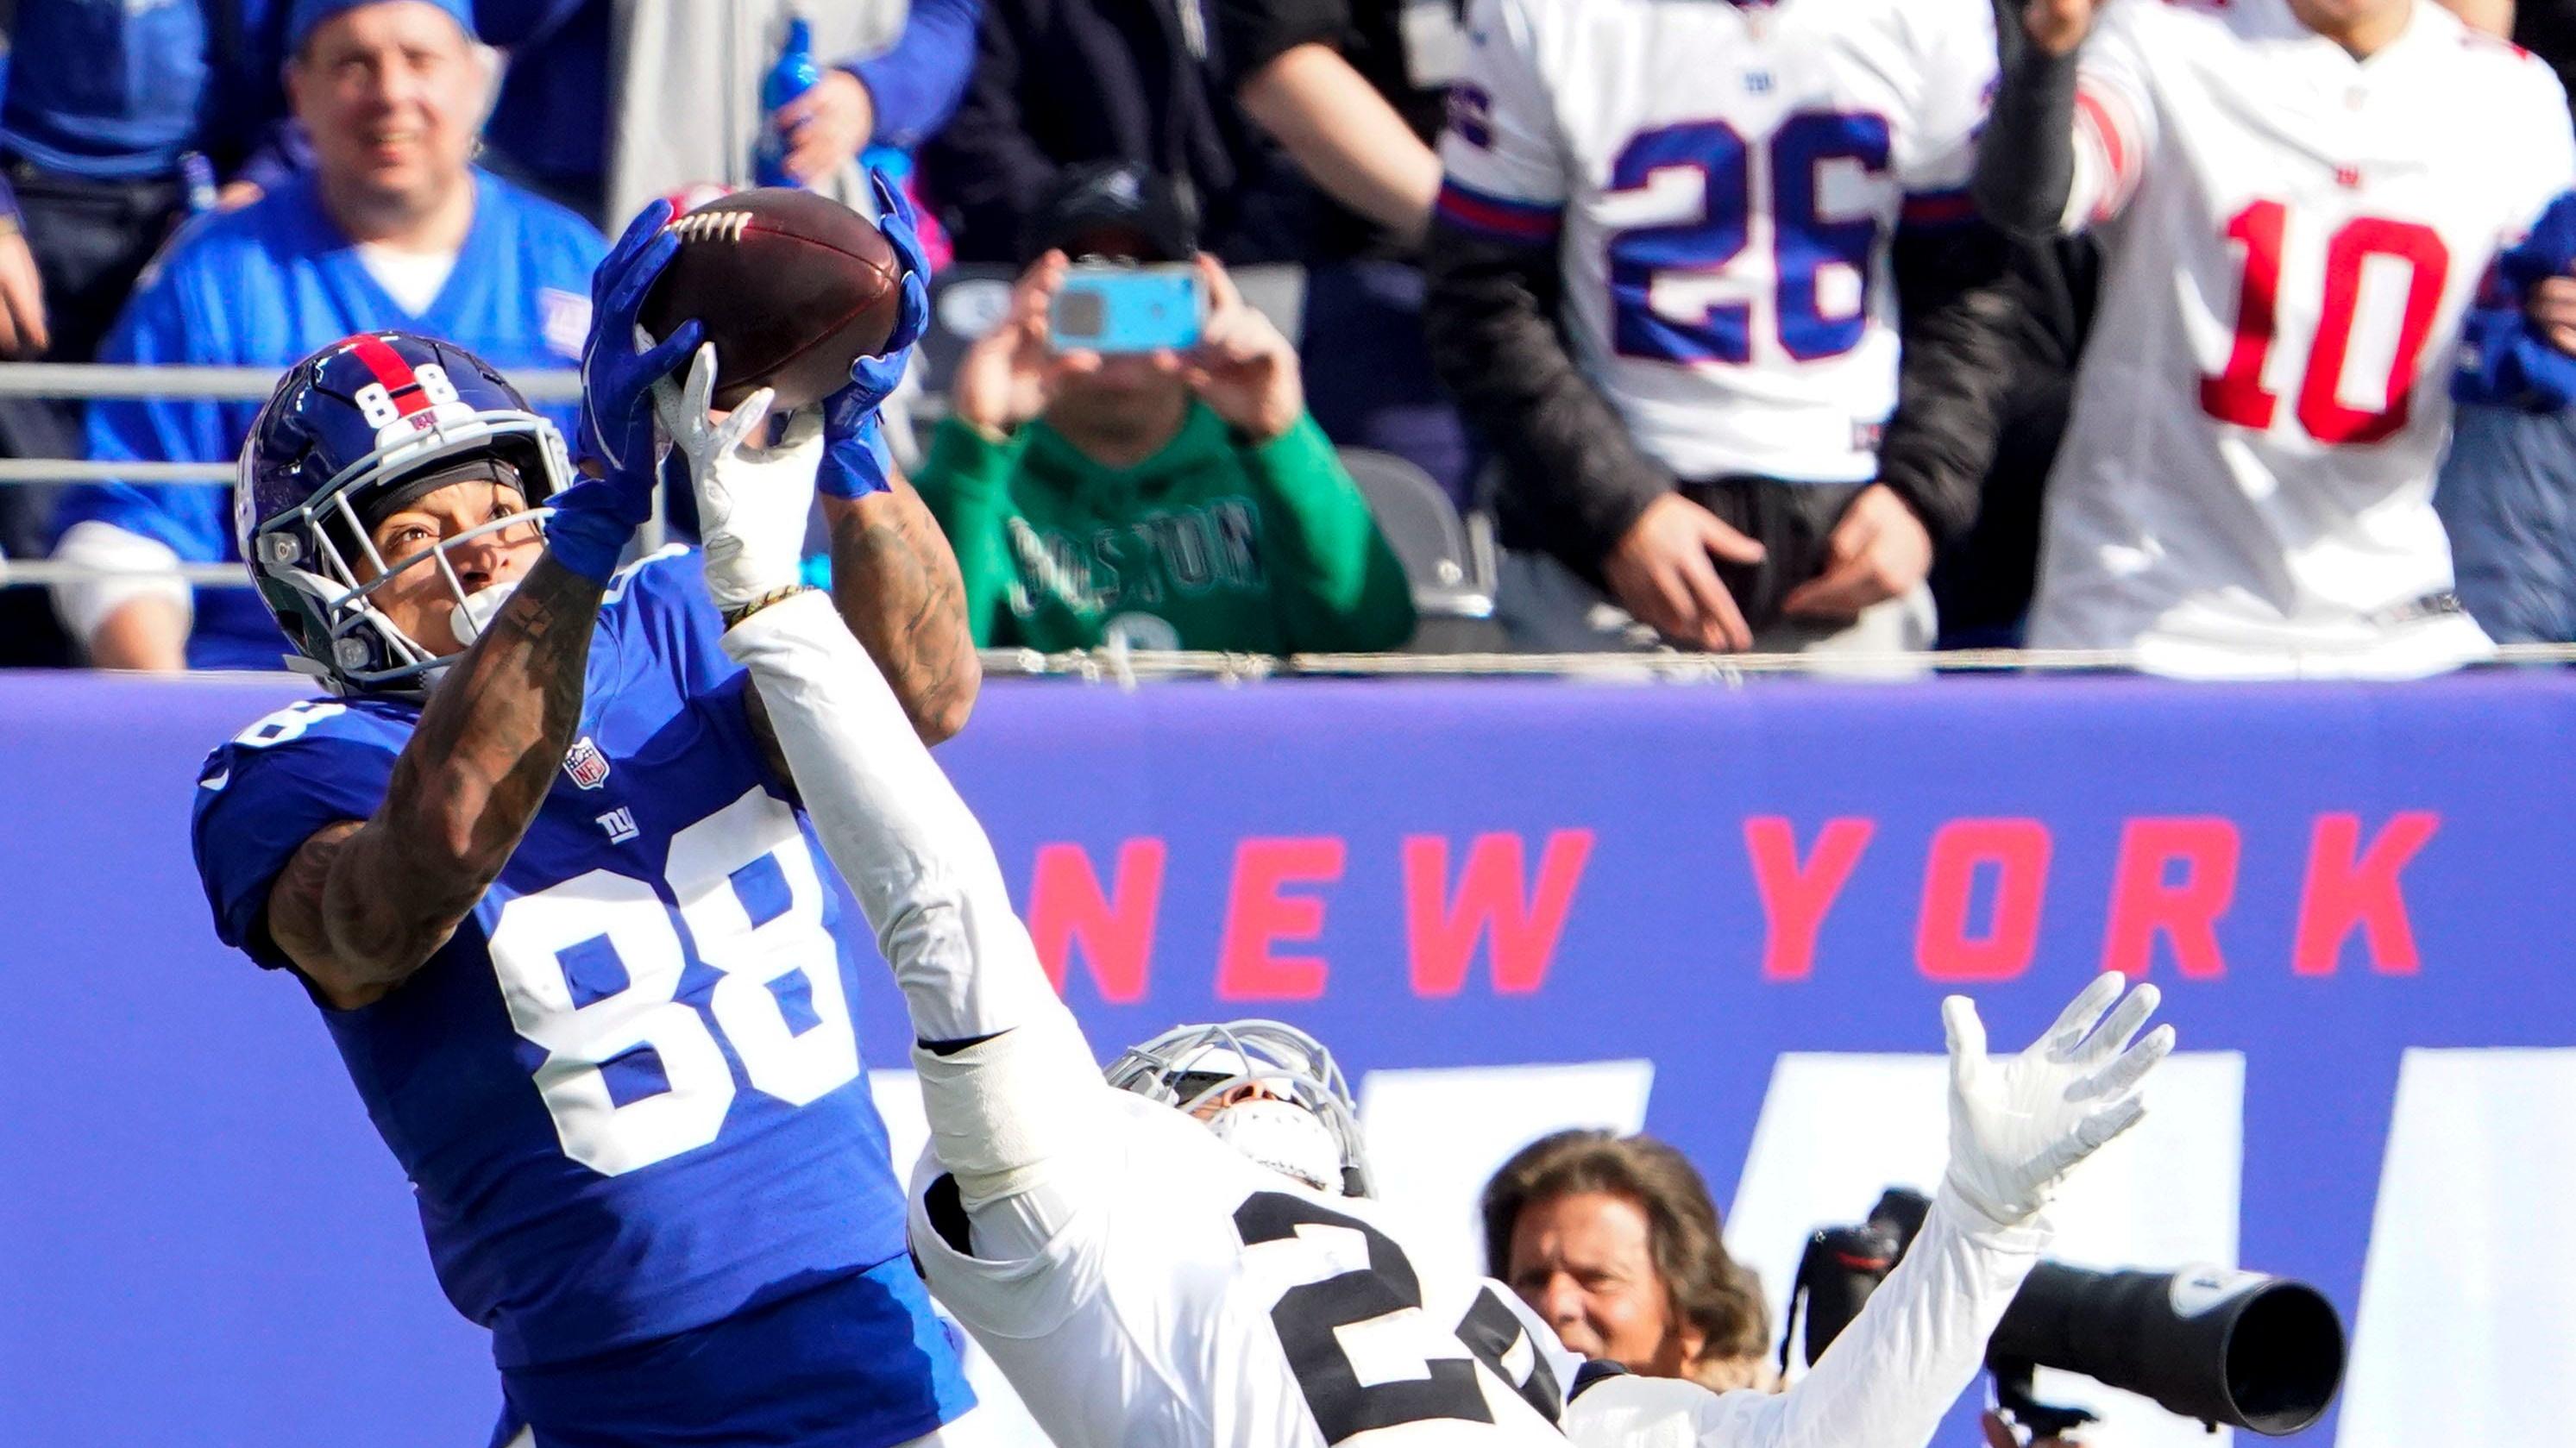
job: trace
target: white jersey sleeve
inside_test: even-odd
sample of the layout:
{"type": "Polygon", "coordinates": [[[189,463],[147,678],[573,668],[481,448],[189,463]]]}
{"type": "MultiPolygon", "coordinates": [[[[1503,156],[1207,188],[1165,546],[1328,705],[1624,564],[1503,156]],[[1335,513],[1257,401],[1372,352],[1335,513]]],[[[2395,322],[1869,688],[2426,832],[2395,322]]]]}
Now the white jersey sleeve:
{"type": "Polygon", "coordinates": [[[2035,1224],[2001,1230],[1971,1221],[1946,1192],[1938,1197],[1906,1256],[1816,1365],[1784,1393],[1714,1392],[1694,1384],[1620,1376],[1593,1383],[1572,1400],[1562,1426],[1576,1448],[1800,1448],[1804,1445],[1871,1445],[1900,1448],[1928,1443],[1944,1413],[1981,1368],[1987,1340],[2033,1265],[2047,1233],[2035,1224]]]}
{"type": "Polygon", "coordinates": [[[1468,55],[1465,73],[1448,94],[1448,123],[1438,148],[1445,175],[1436,208],[1442,221],[1508,244],[1542,246],[1554,241],[1567,198],[1567,164],[1557,137],[1553,106],[1537,63],[1532,19],[1524,0],[1474,0],[1468,12],[1468,55]]]}
{"type": "Polygon", "coordinates": [[[1910,124],[1901,131],[1892,164],[1907,194],[1905,220],[1911,224],[1964,220],[1974,211],[1964,192],[1974,165],[1976,139],[1987,117],[1997,70],[1993,7],[1986,0],[1951,0],[1905,7],[1896,18],[1912,51],[1914,92],[1910,124]]]}
{"type": "Polygon", "coordinates": [[[1100,1076],[1074,1020],[1046,978],[1025,927],[1013,910],[989,839],[914,731],[882,675],[823,595],[817,593],[773,605],[725,633],[722,646],[749,670],[825,850],[856,896],[902,991],[917,1041],[915,1056],[934,1148],[955,1174],[969,1204],[1028,1190],[1059,1162],[1081,1159],[1096,1131],[1100,1076]]]}
{"type": "Polygon", "coordinates": [[[2498,239],[2502,246],[2517,244],[2552,202],[2576,185],[2576,129],[2570,129],[2568,96],[2555,71],[2535,56],[2523,55],[2525,82],[2519,92],[2527,119],[2504,129],[2514,148],[2528,159],[2509,174],[2512,200],[2511,213],[2521,218],[2509,232],[2498,239]]]}
{"type": "Polygon", "coordinates": [[[2133,196],[2161,136],[2138,26],[2153,19],[2139,13],[2153,7],[2143,3],[2117,3],[2103,9],[2081,52],[2076,100],[2074,174],[2063,225],[2070,232],[2105,222],[2120,214],[2133,196]]]}

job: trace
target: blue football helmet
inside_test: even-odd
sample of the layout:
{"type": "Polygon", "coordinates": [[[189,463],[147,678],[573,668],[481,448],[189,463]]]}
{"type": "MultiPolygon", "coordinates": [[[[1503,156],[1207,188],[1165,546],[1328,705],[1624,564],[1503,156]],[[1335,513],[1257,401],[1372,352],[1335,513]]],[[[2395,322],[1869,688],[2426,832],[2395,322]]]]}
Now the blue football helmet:
{"type": "Polygon", "coordinates": [[[489,612],[478,615],[445,552],[459,543],[504,528],[539,525],[552,513],[542,504],[574,480],[565,444],[555,425],[531,411],[522,394],[489,365],[460,346],[414,334],[383,332],[354,336],[322,348],[288,371],[255,422],[239,459],[235,496],[236,541],[259,593],[297,653],[287,664],[327,682],[335,690],[422,692],[444,660],[429,653],[369,602],[375,592],[410,568],[434,566],[458,601],[461,637],[469,637],[489,612]],[[408,482],[482,458],[508,464],[531,511],[486,523],[444,540],[390,568],[371,542],[362,508],[408,482]]]}

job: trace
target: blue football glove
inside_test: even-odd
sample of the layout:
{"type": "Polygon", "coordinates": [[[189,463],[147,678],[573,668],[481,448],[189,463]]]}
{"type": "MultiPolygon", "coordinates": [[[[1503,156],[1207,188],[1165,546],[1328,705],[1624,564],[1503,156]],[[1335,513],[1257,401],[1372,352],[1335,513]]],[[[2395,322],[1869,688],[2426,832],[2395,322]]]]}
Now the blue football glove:
{"type": "Polygon", "coordinates": [[[683,364],[698,345],[700,326],[692,319],[654,345],[637,323],[646,293],[679,246],[679,238],[665,229],[675,210],[667,200],[655,200],[635,218],[594,275],[592,324],[583,352],[581,430],[584,455],[599,462],[605,475],[572,487],[549,501],[554,513],[546,528],[550,550],[564,567],[604,584],[635,530],[650,516],[658,464],[651,385],[683,364]]]}
{"type": "Polygon", "coordinates": [[[890,488],[891,462],[877,410],[902,382],[910,363],[910,350],[927,329],[930,313],[926,283],[929,268],[915,231],[915,216],[907,200],[878,172],[870,173],[880,213],[879,229],[902,265],[901,296],[897,319],[881,354],[861,358],[853,365],[850,383],[824,402],[826,454],[817,477],[817,489],[828,496],[851,499],[890,488]]]}

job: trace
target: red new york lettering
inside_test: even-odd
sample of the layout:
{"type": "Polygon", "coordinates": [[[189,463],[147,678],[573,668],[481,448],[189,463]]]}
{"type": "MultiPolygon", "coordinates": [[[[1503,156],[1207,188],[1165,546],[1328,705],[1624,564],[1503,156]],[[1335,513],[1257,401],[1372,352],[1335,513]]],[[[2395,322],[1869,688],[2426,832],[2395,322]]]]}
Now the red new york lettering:
{"type": "Polygon", "coordinates": [[[1119,848],[1112,887],[1105,895],[1084,847],[1073,843],[1050,843],[1038,849],[1029,901],[1029,929],[1041,963],[1060,994],[1065,990],[1073,948],[1080,947],[1100,999],[1111,1004],[1129,1004],[1145,998],[1166,852],[1165,842],[1158,838],[1127,839],[1119,848]]]}
{"type": "Polygon", "coordinates": [[[2241,851],[2239,832],[2233,822],[2217,817],[2147,817],[2125,822],[2104,938],[2103,968],[2142,978],[2149,970],[2158,936],[2166,938],[2182,976],[2217,978],[2226,970],[2214,927],[2231,905],[2241,851]],[[2176,865],[2182,869],[2179,881],[2170,878],[2176,865]]]}
{"type": "Polygon", "coordinates": [[[2328,813],[2315,821],[2298,919],[2292,969],[2299,975],[2327,975],[2336,971],[2345,941],[2357,929],[2363,933],[2371,968],[2383,974],[2414,974],[2420,963],[2398,875],[2440,827],[2440,815],[2430,811],[2402,811],[2392,817],[2365,849],[2360,846],[2361,824],[2357,813],[2328,813]]]}
{"type": "Polygon", "coordinates": [[[1589,829],[1551,831],[1542,852],[1533,905],[1525,885],[1525,847],[1519,833],[1482,833],[1471,842],[1453,901],[1443,899],[1448,879],[1449,840],[1441,835],[1413,835],[1403,841],[1403,863],[1412,986],[1418,997],[1453,996],[1461,990],[1479,937],[1489,937],[1495,991],[1506,994],[1535,992],[1542,985],[1595,836],[1589,829]]]}
{"type": "Polygon", "coordinates": [[[1929,852],[1916,943],[1918,965],[1924,976],[1941,981],[2000,981],[2018,977],[2029,965],[2035,948],[2052,841],[2045,824],[2029,818],[1976,818],[1951,821],[1935,833],[1929,852]],[[1968,918],[1978,874],[1991,865],[1996,877],[1988,924],[1983,934],[1969,934],[1968,918]]]}
{"type": "Polygon", "coordinates": [[[1321,935],[1325,903],[1316,896],[1283,894],[1286,885],[1332,883],[1342,876],[1346,854],[1345,841],[1335,837],[1243,839],[1237,847],[1215,989],[1220,1000],[1302,1000],[1318,998],[1326,988],[1327,962],[1319,956],[1273,954],[1274,943],[1310,941],[1321,935]]]}
{"type": "Polygon", "coordinates": [[[1799,980],[1810,976],[1820,927],[1874,834],[1875,821],[1864,817],[1840,817],[1825,823],[1804,866],[1799,863],[1793,825],[1783,816],[1756,816],[1743,821],[1744,838],[1767,925],[1762,970],[1767,980],[1799,980]]]}

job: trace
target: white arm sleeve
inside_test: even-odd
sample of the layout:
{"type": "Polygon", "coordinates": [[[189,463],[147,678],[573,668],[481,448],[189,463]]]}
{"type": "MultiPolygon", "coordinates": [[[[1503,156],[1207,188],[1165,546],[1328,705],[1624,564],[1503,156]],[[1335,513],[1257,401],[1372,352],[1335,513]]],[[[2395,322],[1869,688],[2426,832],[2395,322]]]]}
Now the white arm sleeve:
{"type": "Polygon", "coordinates": [[[2081,52],[2076,98],[2074,175],[2062,226],[2069,234],[2113,220],[2133,199],[2162,137],[2145,49],[2149,38],[2139,30],[2138,5],[2119,5],[2106,10],[2081,52]]]}
{"type": "Polygon", "coordinates": [[[933,1146],[969,1208],[1036,1185],[1049,1165],[1098,1138],[1093,1126],[1107,1089],[1075,1021],[1044,974],[1025,927],[1012,909],[990,840],[916,734],[882,674],[819,591],[764,608],[723,636],[725,651],[750,670],[803,801],[829,856],[855,893],[902,990],[918,1041],[937,1044],[975,1042],[944,1052],[915,1048],[933,1146]]]}
{"type": "Polygon", "coordinates": [[[87,649],[99,629],[118,608],[138,597],[166,598],[181,610],[183,622],[192,615],[192,593],[178,571],[180,559],[166,543],[98,520],[88,520],[67,529],[54,550],[54,560],[98,570],[93,577],[56,583],[52,592],[56,610],[65,627],[87,649]]]}
{"type": "Polygon", "coordinates": [[[1608,1379],[1591,1387],[1571,1403],[1563,1427],[1579,1448],[1903,1448],[1929,1443],[1945,1412],[1980,1369],[1987,1342],[2049,1235],[2037,1221],[2007,1229],[1987,1225],[1943,1189],[1904,1258],[1817,1364],[1785,1393],[1774,1395],[1740,1390],[1720,1394],[1667,1380],[1608,1379]]]}

